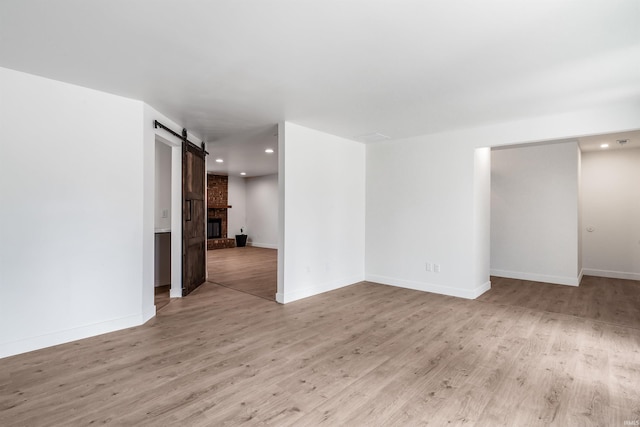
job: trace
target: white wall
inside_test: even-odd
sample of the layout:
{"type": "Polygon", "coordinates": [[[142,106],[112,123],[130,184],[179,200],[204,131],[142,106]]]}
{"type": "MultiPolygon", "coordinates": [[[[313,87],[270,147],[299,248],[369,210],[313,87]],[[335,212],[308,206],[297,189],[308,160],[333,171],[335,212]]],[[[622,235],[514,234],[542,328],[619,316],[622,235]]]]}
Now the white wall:
{"type": "Polygon", "coordinates": [[[227,210],[227,218],[228,238],[233,238],[237,234],[241,234],[240,229],[247,226],[246,210],[247,202],[245,178],[230,175],[228,178],[228,204],[232,206],[232,208],[227,210]]]}
{"type": "Polygon", "coordinates": [[[266,248],[277,249],[278,241],[278,174],[249,178],[246,179],[246,222],[249,245],[266,248]]]}
{"type": "MultiPolygon", "coordinates": [[[[475,270],[477,262],[474,240],[481,235],[474,231],[476,204],[475,190],[488,194],[488,190],[475,187],[488,186],[489,160],[484,150],[484,162],[476,159],[474,150],[458,144],[427,144],[422,137],[400,141],[393,141],[367,145],[366,279],[370,281],[468,298],[474,298],[489,287],[488,273],[479,281],[475,270]],[[487,179],[475,181],[476,170],[486,175],[487,179]],[[433,264],[440,265],[440,272],[434,272],[433,264]],[[427,271],[426,263],[432,264],[432,271],[427,271]]],[[[483,199],[485,206],[489,202],[483,199]]]]}
{"type": "Polygon", "coordinates": [[[281,304],[358,282],[364,280],[365,149],[365,145],[286,122],[279,129],[279,151],[284,161],[280,166],[279,178],[282,185],[280,197],[281,206],[280,219],[284,226],[283,244],[279,248],[279,286],[276,298],[281,304]]]}
{"type": "Polygon", "coordinates": [[[161,141],[155,141],[155,198],[154,202],[155,210],[155,229],[171,229],[171,147],[161,141]]]}
{"type": "MultiPolygon", "coordinates": [[[[0,145],[0,347],[0,357],[24,352],[141,324],[154,316],[155,143],[159,137],[172,146],[172,212],[172,228],[179,231],[172,233],[172,280],[177,286],[176,296],[180,296],[181,155],[178,140],[153,127],[154,118],[179,130],[180,126],[142,102],[6,69],[0,68],[0,119],[4,137],[15,143],[0,145]]],[[[190,140],[199,141],[193,134],[190,140]]]]}
{"type": "Polygon", "coordinates": [[[582,202],[583,224],[582,230],[583,242],[583,265],[585,274],[606,277],[640,280],[640,148],[635,149],[588,152],[583,153],[582,162],[583,198],[582,202]],[[587,231],[589,227],[593,228],[592,232],[587,231]]]}
{"type": "Polygon", "coordinates": [[[489,245],[477,244],[487,232],[474,216],[483,206],[475,206],[479,192],[474,169],[478,164],[476,149],[540,141],[563,139],[584,135],[603,134],[640,128],[640,105],[631,103],[605,105],[592,109],[484,126],[367,145],[366,280],[472,298],[489,288],[488,268],[479,266],[479,260],[488,259],[489,245]],[[439,262],[443,271],[437,274],[425,272],[425,261],[439,262]]]}
{"type": "Polygon", "coordinates": [[[490,288],[490,283],[488,279],[490,272],[490,246],[491,242],[490,238],[491,212],[491,149],[487,147],[475,149],[474,158],[474,222],[473,226],[474,236],[474,274],[473,283],[480,285],[474,293],[478,294],[490,288]]]}
{"type": "Polygon", "coordinates": [[[579,273],[579,279],[581,280],[582,275],[584,274],[583,267],[583,240],[582,236],[583,220],[582,203],[583,195],[582,172],[582,153],[579,144],[576,148],[578,163],[578,221],[577,225],[578,247],[578,266],[577,270],[579,273]]]}
{"type": "Polygon", "coordinates": [[[492,152],[491,198],[491,274],[496,276],[578,286],[580,280],[579,261],[579,207],[578,203],[579,185],[579,152],[576,141],[560,143],[499,149],[492,152]]]}
{"type": "Polygon", "coordinates": [[[141,289],[143,270],[143,128],[143,106],[141,102],[6,69],[0,68],[0,114],[3,142],[0,146],[0,326],[0,357],[6,356],[140,324],[145,320],[141,289]]]}

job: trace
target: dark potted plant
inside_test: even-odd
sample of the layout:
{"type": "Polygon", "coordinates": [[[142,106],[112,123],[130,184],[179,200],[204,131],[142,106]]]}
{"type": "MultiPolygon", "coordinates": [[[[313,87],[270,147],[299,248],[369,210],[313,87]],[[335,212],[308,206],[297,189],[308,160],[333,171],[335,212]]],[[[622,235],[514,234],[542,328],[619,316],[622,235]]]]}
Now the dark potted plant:
{"type": "Polygon", "coordinates": [[[244,232],[244,228],[240,228],[241,234],[239,234],[235,235],[236,242],[236,246],[239,247],[244,247],[246,246],[247,238],[248,237],[244,232]]]}

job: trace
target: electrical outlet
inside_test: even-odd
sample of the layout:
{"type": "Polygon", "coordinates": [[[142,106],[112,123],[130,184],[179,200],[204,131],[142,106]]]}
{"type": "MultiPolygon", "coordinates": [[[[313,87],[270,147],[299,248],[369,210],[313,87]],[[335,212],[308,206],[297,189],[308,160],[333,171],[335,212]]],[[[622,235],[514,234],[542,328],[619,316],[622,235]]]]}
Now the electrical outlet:
{"type": "Polygon", "coordinates": [[[427,261],[425,267],[427,272],[431,272],[432,270],[432,264],[428,262],[427,261]]]}
{"type": "Polygon", "coordinates": [[[438,264],[434,264],[433,267],[433,269],[435,273],[439,273],[440,271],[440,265],[438,264]]]}

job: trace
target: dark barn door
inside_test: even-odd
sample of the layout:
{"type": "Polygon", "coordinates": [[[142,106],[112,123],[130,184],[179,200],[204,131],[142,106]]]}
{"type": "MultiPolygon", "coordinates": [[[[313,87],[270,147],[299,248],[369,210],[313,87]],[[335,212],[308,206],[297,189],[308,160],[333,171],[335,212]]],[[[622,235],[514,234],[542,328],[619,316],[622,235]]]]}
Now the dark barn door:
{"type": "Polygon", "coordinates": [[[189,142],[183,141],[182,172],[183,224],[183,268],[182,293],[184,297],[194,290],[206,280],[206,257],[205,188],[205,154],[204,147],[200,148],[189,142]]]}

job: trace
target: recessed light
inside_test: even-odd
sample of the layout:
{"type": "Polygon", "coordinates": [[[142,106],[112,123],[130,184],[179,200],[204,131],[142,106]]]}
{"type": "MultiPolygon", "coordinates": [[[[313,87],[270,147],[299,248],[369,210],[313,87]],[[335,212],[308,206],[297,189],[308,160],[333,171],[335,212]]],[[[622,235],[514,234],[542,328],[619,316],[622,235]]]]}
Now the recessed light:
{"type": "Polygon", "coordinates": [[[246,173],[245,172],[241,172],[240,175],[242,176],[246,176],[246,173]]]}
{"type": "Polygon", "coordinates": [[[609,146],[609,144],[607,143],[602,143],[604,144],[600,144],[600,148],[608,148],[609,146]]]}
{"type": "Polygon", "coordinates": [[[219,158],[215,160],[217,163],[223,163],[224,161],[223,159],[219,158]]]}
{"type": "Polygon", "coordinates": [[[274,150],[270,148],[266,148],[268,149],[265,149],[265,153],[270,153],[268,154],[273,153],[274,153],[274,150]]]}

